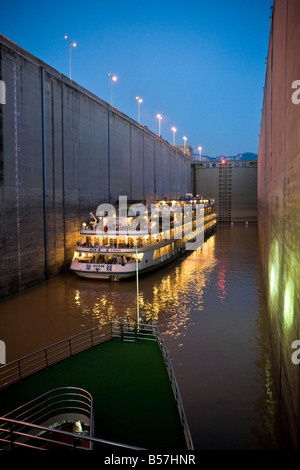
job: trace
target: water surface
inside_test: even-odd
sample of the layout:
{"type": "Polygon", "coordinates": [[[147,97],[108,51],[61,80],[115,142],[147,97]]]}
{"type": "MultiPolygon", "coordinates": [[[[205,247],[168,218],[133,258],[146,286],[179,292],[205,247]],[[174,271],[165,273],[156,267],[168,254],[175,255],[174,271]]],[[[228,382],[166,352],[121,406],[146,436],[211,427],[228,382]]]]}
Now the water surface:
{"type": "MultiPolygon", "coordinates": [[[[277,402],[273,383],[266,302],[262,280],[257,231],[257,225],[236,224],[220,226],[216,234],[212,235],[198,251],[191,252],[161,269],[139,278],[139,314],[151,314],[161,330],[171,357],[194,443],[196,449],[278,449],[282,446],[277,402]]],[[[0,338],[6,342],[8,362],[67,337],[124,315],[136,318],[137,307],[136,284],[135,279],[115,283],[84,280],[71,273],[67,273],[18,295],[9,297],[0,301],[0,338]]]]}

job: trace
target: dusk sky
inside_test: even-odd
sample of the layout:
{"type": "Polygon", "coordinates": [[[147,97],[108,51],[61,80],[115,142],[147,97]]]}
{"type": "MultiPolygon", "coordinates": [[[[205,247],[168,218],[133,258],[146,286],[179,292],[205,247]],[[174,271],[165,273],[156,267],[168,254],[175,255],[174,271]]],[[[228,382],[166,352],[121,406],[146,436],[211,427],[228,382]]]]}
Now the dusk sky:
{"type": "Polygon", "coordinates": [[[162,114],[161,134],[166,141],[173,142],[172,125],[177,128],[176,145],[183,145],[183,136],[187,136],[187,143],[198,153],[197,147],[202,146],[202,155],[216,156],[221,155],[227,156],[247,152],[257,153],[268,46],[272,0],[218,0],[156,1],[146,2],[113,0],[109,1],[63,2],[11,1],[1,5],[0,32],[9,39],[69,77],[69,45],[63,37],[67,34],[78,46],[72,49],[72,79],[107,102],[111,102],[111,83],[108,73],[117,74],[118,80],[113,85],[113,105],[133,119],[138,120],[138,107],[136,95],[144,99],[140,106],[140,122],[158,135],[157,112],[162,114]]]}

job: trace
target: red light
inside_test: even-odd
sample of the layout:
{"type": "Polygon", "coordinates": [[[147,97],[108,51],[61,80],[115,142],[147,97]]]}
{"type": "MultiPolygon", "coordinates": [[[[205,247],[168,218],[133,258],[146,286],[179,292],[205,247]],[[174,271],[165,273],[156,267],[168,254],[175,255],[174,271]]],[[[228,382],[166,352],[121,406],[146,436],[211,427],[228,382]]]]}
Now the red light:
{"type": "Polygon", "coordinates": [[[223,164],[225,164],[225,160],[223,158],[222,163],[223,164]]]}

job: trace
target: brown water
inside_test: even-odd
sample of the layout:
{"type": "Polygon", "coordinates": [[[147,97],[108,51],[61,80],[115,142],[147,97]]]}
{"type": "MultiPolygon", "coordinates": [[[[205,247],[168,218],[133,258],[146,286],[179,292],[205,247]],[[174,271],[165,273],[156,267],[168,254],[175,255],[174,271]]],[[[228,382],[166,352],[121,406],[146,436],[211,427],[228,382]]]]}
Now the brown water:
{"type": "MultiPolygon", "coordinates": [[[[237,224],[219,227],[217,233],[210,237],[198,251],[190,253],[166,266],[139,279],[139,314],[151,313],[162,333],[172,361],[194,443],[195,449],[281,449],[282,445],[277,401],[274,391],[269,341],[267,312],[260,265],[257,226],[253,225],[237,224]]],[[[71,273],[67,273],[18,295],[0,301],[0,339],[5,340],[8,362],[77,333],[126,314],[136,318],[136,280],[111,283],[84,280],[71,273]]]]}

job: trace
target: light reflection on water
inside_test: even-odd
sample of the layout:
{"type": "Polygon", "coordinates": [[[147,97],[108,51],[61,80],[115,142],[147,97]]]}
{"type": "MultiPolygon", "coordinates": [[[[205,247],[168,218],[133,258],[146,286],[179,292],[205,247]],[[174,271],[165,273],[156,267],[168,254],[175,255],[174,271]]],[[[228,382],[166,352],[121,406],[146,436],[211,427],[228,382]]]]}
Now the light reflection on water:
{"type": "MultiPolygon", "coordinates": [[[[269,449],[278,446],[278,434],[277,403],[275,399],[269,345],[267,315],[260,269],[256,226],[235,225],[222,227],[206,241],[201,249],[189,253],[165,267],[139,278],[139,307],[140,315],[152,316],[159,326],[170,354],[196,449],[269,449]]],[[[84,330],[126,315],[136,319],[137,303],[135,280],[113,283],[99,282],[80,279],[73,274],[67,273],[20,294],[0,301],[0,338],[6,342],[8,362],[12,360],[84,330]]]]}

